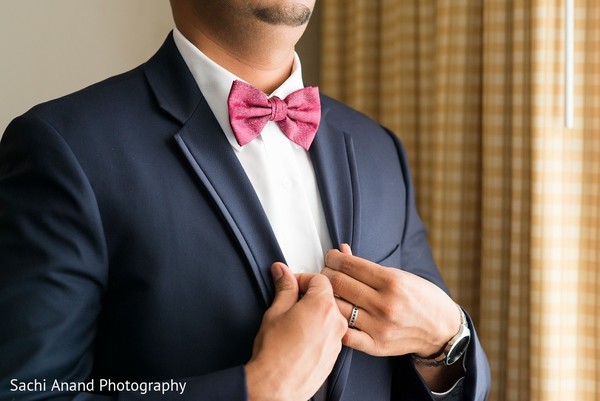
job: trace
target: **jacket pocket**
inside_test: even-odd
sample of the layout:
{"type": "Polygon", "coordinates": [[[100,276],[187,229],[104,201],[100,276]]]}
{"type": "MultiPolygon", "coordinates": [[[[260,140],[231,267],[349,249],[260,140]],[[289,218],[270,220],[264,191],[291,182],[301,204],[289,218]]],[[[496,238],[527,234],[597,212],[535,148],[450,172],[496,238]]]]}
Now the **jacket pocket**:
{"type": "Polygon", "coordinates": [[[382,258],[374,262],[382,266],[388,267],[392,267],[401,268],[401,251],[400,244],[396,244],[396,246],[382,258]]]}

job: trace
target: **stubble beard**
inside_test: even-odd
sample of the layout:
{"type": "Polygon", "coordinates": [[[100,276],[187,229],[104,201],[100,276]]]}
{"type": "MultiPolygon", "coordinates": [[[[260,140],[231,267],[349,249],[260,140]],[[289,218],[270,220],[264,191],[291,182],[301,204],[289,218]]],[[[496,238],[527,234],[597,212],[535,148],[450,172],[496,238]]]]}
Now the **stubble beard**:
{"type": "Polygon", "coordinates": [[[301,26],[307,23],[311,16],[312,12],[309,7],[301,4],[293,4],[285,7],[268,7],[256,8],[253,12],[256,18],[263,22],[273,25],[283,25],[293,27],[301,26]]]}

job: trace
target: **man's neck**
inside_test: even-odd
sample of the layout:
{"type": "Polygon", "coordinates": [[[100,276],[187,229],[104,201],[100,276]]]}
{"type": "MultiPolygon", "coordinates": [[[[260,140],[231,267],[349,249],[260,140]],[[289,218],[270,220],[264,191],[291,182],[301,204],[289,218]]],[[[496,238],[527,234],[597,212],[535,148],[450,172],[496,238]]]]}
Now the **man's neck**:
{"type": "Polygon", "coordinates": [[[291,74],[294,60],[294,46],[282,46],[275,43],[267,43],[263,46],[257,45],[251,47],[245,46],[239,46],[234,49],[225,47],[199,30],[183,30],[183,35],[207,56],[224,68],[267,94],[271,93],[283,83],[291,74]]]}

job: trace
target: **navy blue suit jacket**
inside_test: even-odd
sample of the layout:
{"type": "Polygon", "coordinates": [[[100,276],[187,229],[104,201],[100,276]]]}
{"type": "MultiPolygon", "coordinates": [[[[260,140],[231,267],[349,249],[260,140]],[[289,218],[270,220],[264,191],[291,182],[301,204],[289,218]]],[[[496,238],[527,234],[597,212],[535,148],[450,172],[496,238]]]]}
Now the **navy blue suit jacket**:
{"type": "MultiPolygon", "coordinates": [[[[24,393],[11,391],[10,380],[83,381],[104,378],[123,382],[183,379],[188,384],[181,399],[247,401],[243,365],[249,360],[255,335],[275,293],[269,270],[272,262],[285,260],[254,190],[170,36],[155,56],[139,68],[65,97],[34,108],[10,124],[0,145],[0,400],[46,398],[100,400],[101,394],[48,392],[24,393]]],[[[357,255],[379,263],[411,271],[445,288],[427,245],[425,229],[417,213],[405,153],[395,136],[364,116],[327,97],[322,97],[322,121],[311,154],[333,244],[349,243],[357,255]]],[[[336,401],[421,400],[430,398],[409,357],[377,358],[344,348],[328,381],[328,398],[336,401]]],[[[483,400],[489,386],[489,367],[475,334],[468,352],[465,394],[468,400],[483,400]]],[[[175,394],[146,394],[146,399],[180,399],[175,394]]],[[[119,394],[123,400],[134,400],[137,394],[119,394]]]]}

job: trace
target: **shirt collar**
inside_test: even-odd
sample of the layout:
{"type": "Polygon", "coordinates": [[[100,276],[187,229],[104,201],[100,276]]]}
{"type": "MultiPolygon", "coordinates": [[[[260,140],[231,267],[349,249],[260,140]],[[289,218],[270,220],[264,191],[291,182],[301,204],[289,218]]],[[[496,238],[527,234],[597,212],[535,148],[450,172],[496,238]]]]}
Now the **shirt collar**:
{"type": "MultiPolygon", "coordinates": [[[[230,125],[227,101],[233,80],[242,80],[216,63],[204,54],[175,28],[173,32],[174,41],[186,64],[190,70],[199,88],[233,148],[238,151],[242,149],[237,142],[230,125]]],[[[293,92],[304,87],[301,70],[301,64],[297,54],[295,52],[292,72],[289,78],[269,96],[276,96],[283,99],[293,92]]]]}

